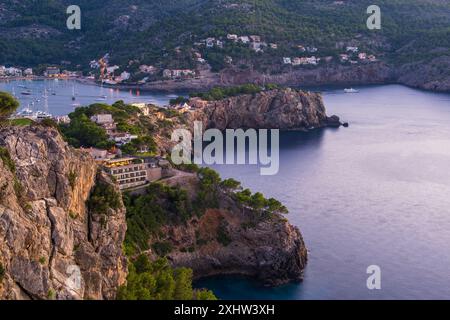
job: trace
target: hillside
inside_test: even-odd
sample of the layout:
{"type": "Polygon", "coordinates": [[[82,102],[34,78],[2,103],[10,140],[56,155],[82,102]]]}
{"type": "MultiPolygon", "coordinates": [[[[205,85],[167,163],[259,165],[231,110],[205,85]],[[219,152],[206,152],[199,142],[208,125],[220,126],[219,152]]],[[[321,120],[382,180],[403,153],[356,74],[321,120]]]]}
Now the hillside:
{"type": "Polygon", "coordinates": [[[195,42],[210,37],[225,37],[229,32],[241,35],[259,35],[266,43],[277,43],[277,50],[267,50],[262,54],[256,54],[244,46],[227,46],[206,51],[200,50],[204,57],[214,69],[220,70],[228,66],[222,60],[228,55],[232,57],[234,66],[249,68],[256,67],[264,71],[281,71],[278,58],[298,54],[297,44],[317,47],[321,55],[336,55],[345,45],[355,45],[380,57],[385,61],[403,64],[448,55],[450,47],[450,2],[443,0],[415,0],[377,1],[382,10],[382,30],[372,32],[366,28],[366,9],[372,1],[348,1],[314,0],[295,1],[291,0],[252,0],[242,1],[216,0],[210,1],[200,0],[166,1],[120,0],[78,1],[54,0],[17,2],[13,0],[5,0],[0,3],[0,63],[27,66],[43,64],[59,64],[63,61],[72,66],[87,70],[89,61],[100,58],[107,52],[111,54],[111,63],[126,67],[129,61],[137,59],[142,63],[154,65],[163,68],[192,68],[196,62],[190,51],[195,42]],[[72,32],[66,28],[65,8],[74,2],[82,9],[82,30],[72,32]]]}

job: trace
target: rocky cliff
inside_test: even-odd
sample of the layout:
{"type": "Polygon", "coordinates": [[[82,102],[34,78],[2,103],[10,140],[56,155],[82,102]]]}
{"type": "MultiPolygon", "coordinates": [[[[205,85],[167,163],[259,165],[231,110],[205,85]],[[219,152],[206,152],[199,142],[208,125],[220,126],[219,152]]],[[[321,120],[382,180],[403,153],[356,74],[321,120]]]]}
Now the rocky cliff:
{"type": "Polygon", "coordinates": [[[196,98],[191,99],[189,104],[196,110],[190,114],[190,121],[196,120],[203,122],[205,128],[216,128],[220,130],[241,128],[293,130],[307,130],[313,128],[318,128],[328,126],[339,126],[340,122],[338,116],[328,117],[326,111],[321,94],[287,88],[265,91],[255,94],[245,94],[232,97],[217,101],[206,101],[196,98]]]}
{"type": "Polygon", "coordinates": [[[87,155],[69,147],[62,139],[57,130],[36,125],[24,127],[11,127],[0,130],[0,146],[2,153],[0,160],[0,236],[3,240],[0,244],[0,265],[3,270],[0,285],[0,299],[113,299],[118,286],[125,282],[127,271],[126,260],[122,252],[122,244],[126,231],[125,210],[122,203],[118,209],[109,209],[107,214],[96,214],[89,211],[86,203],[94,186],[99,183],[113,185],[109,179],[97,173],[97,164],[87,155]]]}
{"type": "MultiPolygon", "coordinates": [[[[449,72],[450,58],[448,54],[431,60],[419,61],[398,65],[394,65],[382,62],[354,65],[338,65],[322,66],[312,69],[303,68],[271,74],[266,74],[253,70],[240,70],[236,68],[226,68],[219,73],[205,72],[200,77],[181,81],[167,80],[151,82],[139,87],[143,90],[154,90],[168,92],[185,91],[200,91],[217,86],[234,86],[249,83],[259,84],[272,83],[280,85],[296,87],[323,86],[352,86],[396,83],[427,90],[445,92],[450,92],[450,76],[449,72]]],[[[125,89],[136,88],[136,85],[119,85],[125,89]]]]}
{"type": "MultiPolygon", "coordinates": [[[[298,228],[293,226],[280,214],[273,214],[263,218],[253,209],[240,203],[233,195],[221,189],[217,196],[218,204],[216,208],[210,208],[205,210],[204,214],[193,216],[188,222],[180,224],[166,224],[152,242],[162,242],[170,244],[171,250],[167,257],[174,266],[188,267],[193,269],[195,279],[218,275],[242,275],[256,279],[265,285],[274,286],[285,284],[292,281],[300,281],[303,277],[303,271],[307,262],[307,250],[301,234],[298,228]]],[[[190,197],[194,200],[199,190],[198,187],[199,181],[197,176],[185,174],[167,182],[169,185],[181,187],[189,191],[190,197]]]]}

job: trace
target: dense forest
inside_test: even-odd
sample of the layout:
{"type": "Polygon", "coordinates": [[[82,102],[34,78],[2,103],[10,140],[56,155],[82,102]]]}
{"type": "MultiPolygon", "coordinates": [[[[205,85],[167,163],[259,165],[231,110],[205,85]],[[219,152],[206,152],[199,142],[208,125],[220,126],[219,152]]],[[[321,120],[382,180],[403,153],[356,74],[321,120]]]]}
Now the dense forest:
{"type": "MultiPolygon", "coordinates": [[[[222,37],[230,33],[242,35],[260,35],[264,41],[278,43],[278,49],[268,52],[266,59],[295,53],[295,46],[300,44],[318,47],[323,53],[332,55],[337,53],[343,44],[355,43],[361,47],[396,62],[403,63],[449,53],[450,43],[450,2],[446,0],[381,0],[376,2],[382,9],[382,30],[368,30],[366,26],[367,8],[374,1],[362,0],[354,1],[310,0],[167,0],[163,1],[125,0],[70,1],[66,0],[29,0],[25,1],[1,0],[0,5],[0,64],[27,66],[36,66],[40,64],[66,64],[74,68],[87,68],[89,61],[100,58],[106,53],[111,53],[111,62],[123,66],[136,59],[143,63],[164,67],[190,67],[193,60],[173,48],[189,48],[195,42],[208,37],[222,37]],[[81,30],[68,30],[66,26],[66,9],[72,3],[81,7],[81,30]]],[[[242,60],[257,61],[262,58],[252,53],[248,48],[240,46],[227,46],[222,49],[203,52],[208,61],[223,61],[222,56],[229,55],[242,60]]]]}

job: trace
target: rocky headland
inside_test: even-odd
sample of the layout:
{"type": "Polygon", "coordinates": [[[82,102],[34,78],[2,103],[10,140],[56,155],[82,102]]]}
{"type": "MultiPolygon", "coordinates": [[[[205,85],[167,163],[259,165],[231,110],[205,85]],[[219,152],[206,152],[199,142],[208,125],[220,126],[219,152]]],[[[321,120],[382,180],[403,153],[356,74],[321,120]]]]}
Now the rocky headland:
{"type": "MultiPolygon", "coordinates": [[[[307,250],[299,229],[291,225],[283,215],[284,210],[277,201],[249,193],[231,192],[219,180],[205,187],[203,173],[192,168],[178,167],[176,176],[159,182],[172,189],[159,188],[159,198],[150,197],[148,204],[166,212],[170,218],[154,233],[144,236],[133,228],[134,235],[141,240],[148,236],[144,249],[137,245],[132,255],[126,249],[130,244],[126,239],[127,226],[126,207],[114,181],[99,169],[99,165],[86,153],[69,146],[57,129],[49,125],[33,124],[29,125],[4,126],[0,130],[0,235],[4,240],[0,245],[0,299],[114,299],[120,286],[126,285],[128,260],[143,252],[153,258],[165,256],[174,267],[187,267],[193,270],[194,278],[228,274],[244,275],[257,279],[266,285],[278,285],[301,280],[307,259],[307,250]],[[174,202],[173,195],[182,196],[174,202]]],[[[153,107],[147,117],[130,118],[130,123],[141,121],[152,128],[155,140],[162,152],[170,150],[170,132],[177,127],[193,127],[193,121],[203,121],[204,128],[231,129],[242,128],[294,130],[303,130],[342,125],[337,116],[328,117],[320,94],[291,89],[273,89],[250,94],[241,94],[214,101],[192,98],[188,102],[192,110],[185,113],[153,107]]]]}
{"type": "Polygon", "coordinates": [[[254,94],[244,94],[231,97],[216,101],[207,101],[197,98],[193,98],[187,103],[195,110],[189,113],[189,120],[201,121],[205,128],[216,128],[220,130],[241,128],[293,130],[298,130],[303,131],[330,126],[341,126],[338,116],[327,117],[326,111],[321,94],[288,88],[264,91],[254,94]]]}

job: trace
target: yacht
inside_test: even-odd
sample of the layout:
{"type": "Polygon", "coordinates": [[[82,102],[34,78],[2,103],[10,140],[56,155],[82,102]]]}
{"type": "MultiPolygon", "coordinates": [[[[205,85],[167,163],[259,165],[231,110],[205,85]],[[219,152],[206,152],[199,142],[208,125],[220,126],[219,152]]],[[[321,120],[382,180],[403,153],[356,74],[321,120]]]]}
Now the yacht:
{"type": "Polygon", "coordinates": [[[358,93],[359,91],[353,88],[347,88],[343,90],[345,91],[343,92],[348,93],[358,93]]]}
{"type": "Polygon", "coordinates": [[[27,107],[19,111],[17,114],[18,117],[24,117],[22,118],[28,117],[28,118],[33,116],[33,112],[29,107],[28,105],[27,107]]]}
{"type": "Polygon", "coordinates": [[[37,120],[47,119],[48,118],[52,118],[52,115],[44,111],[40,111],[40,110],[36,112],[35,116],[37,120]]]}

